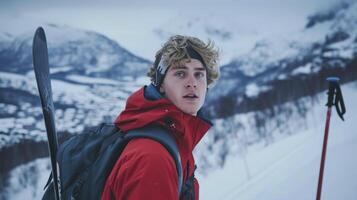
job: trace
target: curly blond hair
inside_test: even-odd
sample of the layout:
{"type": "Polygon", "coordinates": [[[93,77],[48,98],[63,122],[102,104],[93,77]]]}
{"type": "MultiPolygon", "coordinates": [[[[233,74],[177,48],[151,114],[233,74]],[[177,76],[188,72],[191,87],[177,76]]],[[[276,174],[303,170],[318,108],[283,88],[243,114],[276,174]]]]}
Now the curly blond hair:
{"type": "Polygon", "coordinates": [[[168,41],[163,45],[161,49],[156,52],[155,61],[149,70],[147,74],[151,79],[152,82],[155,82],[155,77],[156,71],[161,60],[166,65],[170,67],[179,65],[182,60],[189,58],[191,58],[187,51],[186,47],[190,47],[198,53],[202,58],[206,67],[207,73],[207,83],[208,87],[212,87],[219,78],[220,70],[218,65],[219,53],[213,42],[210,39],[207,44],[195,37],[186,36],[177,35],[170,37],[168,41]]]}

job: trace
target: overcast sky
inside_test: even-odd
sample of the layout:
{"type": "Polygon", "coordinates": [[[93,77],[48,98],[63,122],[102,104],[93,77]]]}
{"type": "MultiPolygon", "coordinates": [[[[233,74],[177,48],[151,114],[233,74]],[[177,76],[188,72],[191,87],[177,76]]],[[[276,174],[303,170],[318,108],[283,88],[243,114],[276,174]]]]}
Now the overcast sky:
{"type": "MultiPolygon", "coordinates": [[[[197,31],[200,27],[188,30],[177,28],[185,24],[191,18],[198,18],[205,23],[211,26],[217,26],[217,30],[230,31],[235,33],[239,39],[237,46],[237,53],[243,53],[248,51],[256,40],[273,35],[285,35],[302,30],[306,23],[306,17],[319,10],[325,9],[338,0],[237,0],[203,0],[195,1],[183,0],[179,1],[173,0],[142,1],[137,0],[117,1],[90,1],[78,0],[74,1],[16,0],[1,1],[0,2],[0,22],[1,32],[6,32],[16,36],[25,31],[33,31],[37,26],[48,23],[62,24],[99,32],[115,40],[121,45],[138,55],[151,60],[155,52],[165,40],[167,35],[157,33],[189,34],[204,38],[208,37],[197,31]],[[177,22],[178,26],[174,27],[177,22]]],[[[227,41],[217,41],[221,46],[230,45],[227,41]]]]}

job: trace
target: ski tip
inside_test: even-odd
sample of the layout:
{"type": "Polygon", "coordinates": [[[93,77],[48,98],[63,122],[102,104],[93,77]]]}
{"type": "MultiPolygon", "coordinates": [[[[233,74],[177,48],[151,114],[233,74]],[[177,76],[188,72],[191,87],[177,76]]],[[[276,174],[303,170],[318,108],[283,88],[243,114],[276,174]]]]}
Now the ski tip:
{"type": "Polygon", "coordinates": [[[326,78],[327,81],[332,82],[339,82],[340,80],[340,78],[338,77],[333,76],[326,78]]]}
{"type": "Polygon", "coordinates": [[[35,38],[39,38],[43,41],[46,41],[45,32],[44,30],[41,26],[37,28],[35,34],[35,38]]]}

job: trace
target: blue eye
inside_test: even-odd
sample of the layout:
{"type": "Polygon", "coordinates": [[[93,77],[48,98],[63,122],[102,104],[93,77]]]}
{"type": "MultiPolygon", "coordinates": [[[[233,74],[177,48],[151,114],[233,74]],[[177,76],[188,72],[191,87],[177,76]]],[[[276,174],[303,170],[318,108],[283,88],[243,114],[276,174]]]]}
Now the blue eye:
{"type": "Polygon", "coordinates": [[[181,71],[177,71],[175,74],[175,76],[181,77],[180,78],[185,76],[185,72],[181,71]]]}
{"type": "Polygon", "coordinates": [[[196,74],[195,72],[195,76],[198,78],[202,78],[205,77],[205,73],[201,72],[197,72],[196,74]]]}

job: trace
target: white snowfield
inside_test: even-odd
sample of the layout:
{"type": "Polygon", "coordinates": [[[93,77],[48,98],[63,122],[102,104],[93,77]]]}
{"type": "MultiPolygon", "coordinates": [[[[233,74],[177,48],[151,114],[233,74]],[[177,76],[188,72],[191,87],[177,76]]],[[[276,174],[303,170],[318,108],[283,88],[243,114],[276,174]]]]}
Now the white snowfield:
{"type": "MultiPolygon", "coordinates": [[[[245,156],[247,161],[248,171],[244,166],[244,160],[240,157],[229,157],[227,163],[223,169],[209,171],[206,177],[202,175],[198,174],[198,178],[200,183],[200,199],[209,200],[295,200],[309,200],[316,199],[316,195],[325,124],[327,108],[324,104],[327,102],[327,96],[324,92],[319,95],[320,101],[312,107],[307,116],[307,129],[304,131],[299,131],[266,147],[257,145],[249,148],[245,156]]],[[[357,199],[357,161],[355,153],[357,152],[357,107],[356,103],[357,97],[357,82],[353,82],[342,87],[343,92],[347,109],[345,116],[345,123],[340,120],[334,108],[333,109],[330,124],[330,128],[321,199],[326,200],[353,200],[357,199]]]]}
{"type": "MultiPolygon", "coordinates": [[[[208,200],[313,200],[316,196],[317,186],[327,106],[324,106],[327,98],[325,92],[319,95],[319,102],[312,107],[307,116],[307,127],[305,131],[299,131],[283,139],[279,139],[267,146],[263,144],[257,144],[249,147],[245,156],[248,168],[245,167],[243,157],[229,157],[223,169],[207,171],[207,177],[200,174],[200,165],[196,174],[200,184],[200,199],[208,200]]],[[[357,162],[355,154],[357,150],[357,107],[355,103],[357,99],[357,81],[342,86],[347,112],[345,116],[346,121],[342,122],[338,117],[334,109],[331,120],[322,194],[322,200],[355,200],[357,196],[357,162]]],[[[5,188],[7,199],[17,200],[28,199],[41,199],[43,192],[43,188],[47,180],[50,169],[49,159],[43,158],[17,167],[10,173],[9,187],[5,188]]],[[[297,125],[289,124],[292,128],[297,125]]]]}

